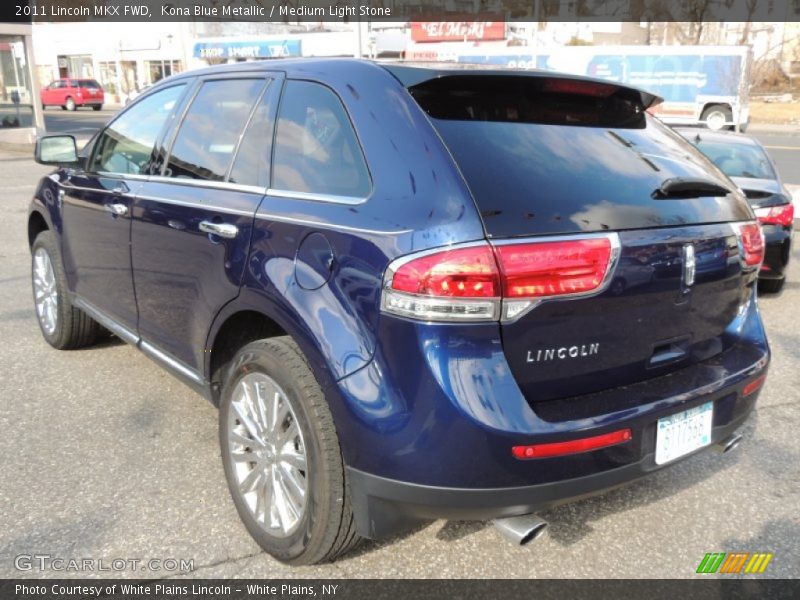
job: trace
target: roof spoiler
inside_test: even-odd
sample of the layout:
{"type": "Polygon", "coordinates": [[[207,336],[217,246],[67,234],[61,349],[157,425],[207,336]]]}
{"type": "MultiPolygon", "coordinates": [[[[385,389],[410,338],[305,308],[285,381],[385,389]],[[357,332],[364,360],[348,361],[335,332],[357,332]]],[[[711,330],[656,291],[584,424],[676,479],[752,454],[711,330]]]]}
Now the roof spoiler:
{"type": "Polygon", "coordinates": [[[423,67],[397,64],[382,64],[403,86],[410,89],[433,81],[447,78],[480,77],[514,77],[543,79],[552,83],[553,91],[561,91],[565,93],[596,93],[608,96],[618,91],[622,91],[638,95],[644,110],[649,109],[663,102],[662,97],[640,89],[615,82],[601,79],[572,75],[553,71],[533,70],[520,70],[488,68],[482,65],[447,63],[446,67],[436,64],[423,67]]]}

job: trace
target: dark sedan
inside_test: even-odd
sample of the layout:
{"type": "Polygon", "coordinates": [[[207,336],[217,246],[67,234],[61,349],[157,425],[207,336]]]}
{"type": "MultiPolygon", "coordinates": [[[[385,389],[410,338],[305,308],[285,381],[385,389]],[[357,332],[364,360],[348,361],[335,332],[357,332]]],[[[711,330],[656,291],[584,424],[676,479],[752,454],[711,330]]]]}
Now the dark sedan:
{"type": "Polygon", "coordinates": [[[744,135],[728,132],[710,132],[705,130],[687,128],[677,129],[679,133],[704,153],[743,190],[762,225],[766,243],[766,252],[759,276],[759,286],[762,291],[776,293],[784,286],[786,269],[790,258],[794,215],[794,208],[790,193],[781,181],[776,168],[763,146],[753,138],[744,135]]]}

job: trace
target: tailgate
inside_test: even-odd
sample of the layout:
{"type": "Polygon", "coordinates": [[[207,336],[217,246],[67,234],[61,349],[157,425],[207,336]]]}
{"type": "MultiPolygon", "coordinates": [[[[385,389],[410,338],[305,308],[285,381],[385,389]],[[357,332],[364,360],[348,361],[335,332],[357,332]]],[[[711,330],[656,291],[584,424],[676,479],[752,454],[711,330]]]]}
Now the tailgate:
{"type": "Polygon", "coordinates": [[[529,401],[547,400],[589,393],[658,376],[710,358],[730,346],[737,338],[728,328],[751,291],[742,272],[736,236],[729,224],[621,232],[619,258],[605,291],[596,296],[579,299],[544,301],[518,319],[501,324],[504,351],[517,383],[529,401]],[[687,285],[686,247],[694,249],[693,285],[687,285]]]}
{"type": "MultiPolygon", "coordinates": [[[[728,328],[752,290],[754,272],[763,255],[749,251],[762,241],[746,198],[704,155],[645,111],[654,102],[652,96],[620,85],[551,75],[461,73],[414,82],[410,92],[432,121],[469,186],[505,276],[509,267],[523,272],[515,292],[544,296],[512,312],[507,303],[501,325],[504,351],[519,386],[531,402],[589,393],[662,375],[719,354],[736,340],[728,328]],[[576,246],[574,240],[593,236],[611,238],[617,253],[601,284],[592,273],[600,255],[576,246]],[[745,239],[735,222],[750,221],[745,239]],[[500,255],[502,247],[510,247],[508,265],[500,255]]],[[[511,288],[504,283],[504,299],[511,288]]]]}

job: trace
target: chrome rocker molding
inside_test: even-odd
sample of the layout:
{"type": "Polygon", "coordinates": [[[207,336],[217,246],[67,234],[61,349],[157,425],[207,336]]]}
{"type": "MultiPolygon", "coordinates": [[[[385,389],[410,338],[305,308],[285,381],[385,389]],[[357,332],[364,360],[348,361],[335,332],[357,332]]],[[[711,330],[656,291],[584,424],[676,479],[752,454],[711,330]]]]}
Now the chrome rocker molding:
{"type": "Polygon", "coordinates": [[[115,321],[94,306],[72,292],[71,297],[72,304],[83,311],[102,326],[127,343],[134,346],[156,362],[164,366],[174,375],[201,393],[207,399],[211,400],[211,389],[200,373],[185,364],[142,338],[136,333],[115,321]]]}
{"type": "Polygon", "coordinates": [[[98,309],[78,296],[73,295],[71,299],[73,305],[85,312],[102,326],[127,343],[137,346],[140,340],[138,335],[120,324],[112,320],[98,309]]]}

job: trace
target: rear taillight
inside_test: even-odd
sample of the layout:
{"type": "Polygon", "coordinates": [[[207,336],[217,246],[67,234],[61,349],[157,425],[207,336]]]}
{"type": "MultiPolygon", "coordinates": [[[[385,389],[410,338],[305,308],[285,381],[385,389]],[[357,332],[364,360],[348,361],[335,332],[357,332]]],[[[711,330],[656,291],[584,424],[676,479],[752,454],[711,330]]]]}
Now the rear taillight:
{"type": "Polygon", "coordinates": [[[620,248],[617,234],[601,234],[592,236],[512,243],[502,242],[493,246],[485,242],[401,258],[388,268],[385,280],[382,307],[387,312],[427,320],[506,320],[515,318],[544,299],[592,295],[603,290],[620,248]]]}
{"type": "Polygon", "coordinates": [[[517,298],[543,297],[587,292],[597,289],[603,282],[611,257],[611,242],[609,238],[583,239],[582,240],[500,245],[496,249],[503,276],[503,293],[506,298],[517,298]]]}
{"type": "Polygon", "coordinates": [[[486,242],[474,245],[401,258],[390,266],[386,274],[382,305],[385,311],[405,316],[426,320],[495,320],[499,317],[500,294],[500,277],[491,247],[486,242]]]}
{"type": "Polygon", "coordinates": [[[786,226],[792,226],[794,221],[794,207],[792,203],[782,205],[755,209],[755,213],[760,223],[764,224],[786,226]]]}
{"type": "Polygon", "coordinates": [[[746,222],[744,223],[734,223],[733,226],[738,238],[742,262],[746,268],[756,268],[763,262],[765,249],[765,244],[762,230],[760,224],[753,222],[746,222]]]}

